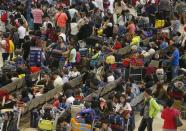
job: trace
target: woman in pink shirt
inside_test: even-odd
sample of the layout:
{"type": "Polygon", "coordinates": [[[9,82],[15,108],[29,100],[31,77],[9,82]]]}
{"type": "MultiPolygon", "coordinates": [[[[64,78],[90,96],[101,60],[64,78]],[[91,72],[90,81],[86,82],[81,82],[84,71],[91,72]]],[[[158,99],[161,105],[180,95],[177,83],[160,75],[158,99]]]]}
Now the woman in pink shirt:
{"type": "Polygon", "coordinates": [[[35,5],[37,6],[37,8],[32,10],[33,19],[34,23],[33,21],[34,25],[34,30],[40,30],[41,25],[42,27],[42,21],[43,23],[42,18],[44,14],[42,10],[41,9],[40,10],[41,6],[40,4],[35,5]]]}
{"type": "Polygon", "coordinates": [[[128,24],[127,28],[130,34],[133,35],[134,35],[136,31],[136,27],[133,21],[130,21],[128,24]]]}
{"type": "Polygon", "coordinates": [[[164,119],[163,130],[164,131],[177,131],[176,122],[175,123],[175,118],[180,115],[180,112],[176,109],[172,107],[172,106],[174,102],[173,100],[167,100],[166,105],[166,106],[163,110],[161,116],[162,119],[164,119]]]}

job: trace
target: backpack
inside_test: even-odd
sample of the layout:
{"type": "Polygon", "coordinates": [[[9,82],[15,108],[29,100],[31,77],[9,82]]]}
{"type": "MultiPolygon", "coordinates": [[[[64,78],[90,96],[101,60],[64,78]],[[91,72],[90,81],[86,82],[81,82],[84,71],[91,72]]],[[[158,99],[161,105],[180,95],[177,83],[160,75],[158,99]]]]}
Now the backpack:
{"type": "Polygon", "coordinates": [[[86,123],[92,123],[95,115],[95,113],[92,109],[88,108],[89,109],[85,109],[82,111],[80,113],[81,116],[84,116],[84,119],[86,123]]]}
{"type": "Polygon", "coordinates": [[[64,103],[60,103],[58,108],[61,110],[68,108],[66,107],[68,106],[64,103]]]}
{"type": "Polygon", "coordinates": [[[5,49],[6,52],[9,53],[10,47],[10,45],[9,40],[6,40],[6,44],[4,46],[4,43],[2,48],[5,49]]]}
{"type": "Polygon", "coordinates": [[[1,15],[1,21],[5,23],[7,23],[8,19],[8,13],[7,12],[3,12],[1,15]]]}

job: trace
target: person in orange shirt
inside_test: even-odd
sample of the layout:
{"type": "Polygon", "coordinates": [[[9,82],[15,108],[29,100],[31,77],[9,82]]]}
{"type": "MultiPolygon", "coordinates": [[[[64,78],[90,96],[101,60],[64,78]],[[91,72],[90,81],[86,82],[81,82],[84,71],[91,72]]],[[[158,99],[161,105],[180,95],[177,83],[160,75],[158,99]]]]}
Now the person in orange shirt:
{"type": "Polygon", "coordinates": [[[60,27],[62,33],[65,33],[66,29],[66,26],[68,18],[66,13],[65,13],[63,9],[59,8],[58,10],[60,11],[56,13],[55,16],[56,26],[60,27]]]}

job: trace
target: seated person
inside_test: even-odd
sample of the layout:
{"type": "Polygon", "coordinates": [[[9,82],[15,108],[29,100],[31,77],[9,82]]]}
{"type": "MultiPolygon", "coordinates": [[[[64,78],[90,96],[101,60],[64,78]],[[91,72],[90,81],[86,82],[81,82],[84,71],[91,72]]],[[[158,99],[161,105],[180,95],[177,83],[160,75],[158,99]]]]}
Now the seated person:
{"type": "Polygon", "coordinates": [[[156,87],[154,91],[152,92],[153,96],[157,99],[157,103],[158,101],[159,103],[164,105],[165,104],[164,101],[165,101],[169,98],[168,97],[167,93],[163,86],[163,83],[162,85],[159,81],[156,85],[156,87]]]}
{"type": "Polygon", "coordinates": [[[76,78],[76,77],[80,76],[80,73],[74,65],[72,72],[71,70],[68,75],[70,79],[76,78]]]}

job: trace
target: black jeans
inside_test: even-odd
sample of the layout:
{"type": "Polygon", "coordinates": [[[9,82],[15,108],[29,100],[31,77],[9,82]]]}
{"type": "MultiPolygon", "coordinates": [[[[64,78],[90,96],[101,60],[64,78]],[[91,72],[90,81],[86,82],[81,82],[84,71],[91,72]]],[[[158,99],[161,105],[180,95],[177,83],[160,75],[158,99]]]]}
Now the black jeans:
{"type": "Polygon", "coordinates": [[[34,24],[34,30],[36,31],[40,30],[40,28],[42,25],[43,24],[35,23],[34,24]]]}
{"type": "Polygon", "coordinates": [[[10,53],[2,53],[3,62],[6,62],[4,61],[8,60],[9,54],[10,53]]]}
{"type": "Polygon", "coordinates": [[[152,125],[153,119],[151,118],[143,118],[141,121],[140,125],[138,129],[138,131],[145,131],[146,126],[147,127],[147,131],[152,131],[152,125]]]}

